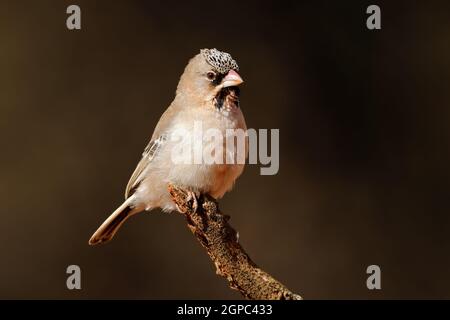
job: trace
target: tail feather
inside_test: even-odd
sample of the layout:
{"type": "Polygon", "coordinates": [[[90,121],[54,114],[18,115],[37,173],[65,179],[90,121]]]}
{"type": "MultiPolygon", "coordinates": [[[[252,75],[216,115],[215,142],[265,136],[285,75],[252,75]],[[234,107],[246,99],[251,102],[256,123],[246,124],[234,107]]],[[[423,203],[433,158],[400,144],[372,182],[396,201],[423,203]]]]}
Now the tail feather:
{"type": "Polygon", "coordinates": [[[129,217],[142,210],[132,207],[130,204],[130,198],[129,198],[107,218],[92,236],[89,241],[89,245],[94,245],[110,241],[121,226],[129,217]]]}

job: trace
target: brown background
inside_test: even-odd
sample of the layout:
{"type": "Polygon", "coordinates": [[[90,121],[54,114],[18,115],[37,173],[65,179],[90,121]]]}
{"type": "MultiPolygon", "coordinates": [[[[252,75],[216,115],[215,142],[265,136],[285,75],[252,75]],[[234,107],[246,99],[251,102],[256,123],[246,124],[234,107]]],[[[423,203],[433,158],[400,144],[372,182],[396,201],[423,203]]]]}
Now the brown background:
{"type": "Polygon", "coordinates": [[[87,240],[104,218],[122,202],[124,187],[161,113],[173,98],[178,78],[189,58],[205,47],[215,47],[231,53],[239,63],[245,84],[242,88],[242,105],[249,128],[280,128],[281,158],[279,175],[259,176],[259,166],[249,165],[233,191],[221,201],[223,211],[232,215],[232,223],[240,233],[241,242],[259,265],[306,298],[450,298],[449,184],[450,6],[443,1],[380,3],[382,11],[382,30],[373,32],[365,28],[367,2],[341,4],[336,1],[247,2],[103,1],[76,1],[82,8],[82,31],[68,31],[65,26],[67,1],[0,1],[0,140],[1,144],[0,189],[0,298],[208,298],[240,298],[239,294],[228,289],[224,279],[217,277],[207,256],[188,230],[181,216],[154,211],[131,219],[112,243],[99,247],[88,247],[87,240]],[[67,291],[65,268],[72,263],[82,268],[82,291],[67,291]],[[376,263],[382,268],[382,291],[366,290],[366,267],[376,263]]]}

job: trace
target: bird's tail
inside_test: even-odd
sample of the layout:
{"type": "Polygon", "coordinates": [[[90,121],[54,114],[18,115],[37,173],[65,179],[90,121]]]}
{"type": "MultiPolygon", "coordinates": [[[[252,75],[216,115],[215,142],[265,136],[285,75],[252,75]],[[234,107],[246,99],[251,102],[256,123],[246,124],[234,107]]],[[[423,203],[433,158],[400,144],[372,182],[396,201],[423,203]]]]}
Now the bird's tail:
{"type": "Polygon", "coordinates": [[[94,245],[110,241],[121,226],[130,216],[141,211],[141,209],[131,206],[131,197],[130,197],[106,219],[103,223],[92,236],[89,241],[89,245],[94,245]]]}

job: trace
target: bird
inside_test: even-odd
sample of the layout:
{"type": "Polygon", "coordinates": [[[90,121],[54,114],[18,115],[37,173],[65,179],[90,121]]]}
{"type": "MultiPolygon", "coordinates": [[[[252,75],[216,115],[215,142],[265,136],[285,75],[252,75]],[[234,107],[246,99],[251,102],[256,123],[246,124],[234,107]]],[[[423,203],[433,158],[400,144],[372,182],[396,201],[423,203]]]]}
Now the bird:
{"type": "MultiPolygon", "coordinates": [[[[238,86],[244,82],[238,72],[239,66],[229,53],[214,49],[203,49],[190,59],[179,80],[174,99],[159,120],[136,168],[130,178],[125,191],[125,201],[102,223],[89,240],[89,245],[105,243],[111,240],[118,230],[129,217],[141,212],[148,212],[158,207],[165,212],[179,210],[169,195],[168,186],[173,184],[187,189],[192,197],[200,193],[206,193],[216,199],[222,198],[224,194],[232,189],[237,178],[242,174],[245,164],[237,161],[212,163],[187,161],[173,161],[173,149],[182,142],[173,140],[173,133],[181,131],[192,134],[195,122],[200,122],[204,131],[212,128],[225,136],[229,130],[247,130],[246,123],[239,102],[240,91],[238,86]]],[[[204,148],[211,147],[212,139],[207,141],[200,137],[196,142],[204,148]]],[[[247,140],[245,146],[245,156],[248,152],[247,140]]],[[[228,148],[224,156],[229,156],[228,148]]],[[[235,147],[231,152],[237,152],[235,147]]]]}

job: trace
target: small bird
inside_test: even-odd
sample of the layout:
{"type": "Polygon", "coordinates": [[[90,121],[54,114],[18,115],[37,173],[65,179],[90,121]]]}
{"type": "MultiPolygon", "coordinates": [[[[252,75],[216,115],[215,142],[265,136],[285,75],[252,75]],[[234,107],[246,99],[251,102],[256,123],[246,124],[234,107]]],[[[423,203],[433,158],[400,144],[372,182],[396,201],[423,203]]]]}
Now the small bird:
{"type": "MultiPolygon", "coordinates": [[[[168,185],[172,184],[186,188],[192,192],[206,193],[217,199],[221,198],[224,194],[232,188],[236,179],[240,176],[244,168],[244,163],[197,163],[181,162],[173,163],[172,152],[176,144],[170,137],[177,130],[183,129],[187,132],[192,133],[196,121],[201,122],[203,130],[214,129],[219,130],[225,137],[227,129],[238,129],[247,130],[245,120],[239,105],[239,91],[238,87],[243,81],[238,72],[238,65],[231,55],[215,49],[203,49],[190,60],[180,78],[177,88],[175,98],[163,114],[155,128],[150,141],[144,151],[142,157],[128,183],[125,193],[125,202],[108,217],[92,236],[89,241],[90,245],[109,242],[123,223],[134,214],[160,207],[164,211],[172,211],[177,209],[168,192],[168,185]]],[[[203,149],[213,142],[200,138],[203,149]]]]}

